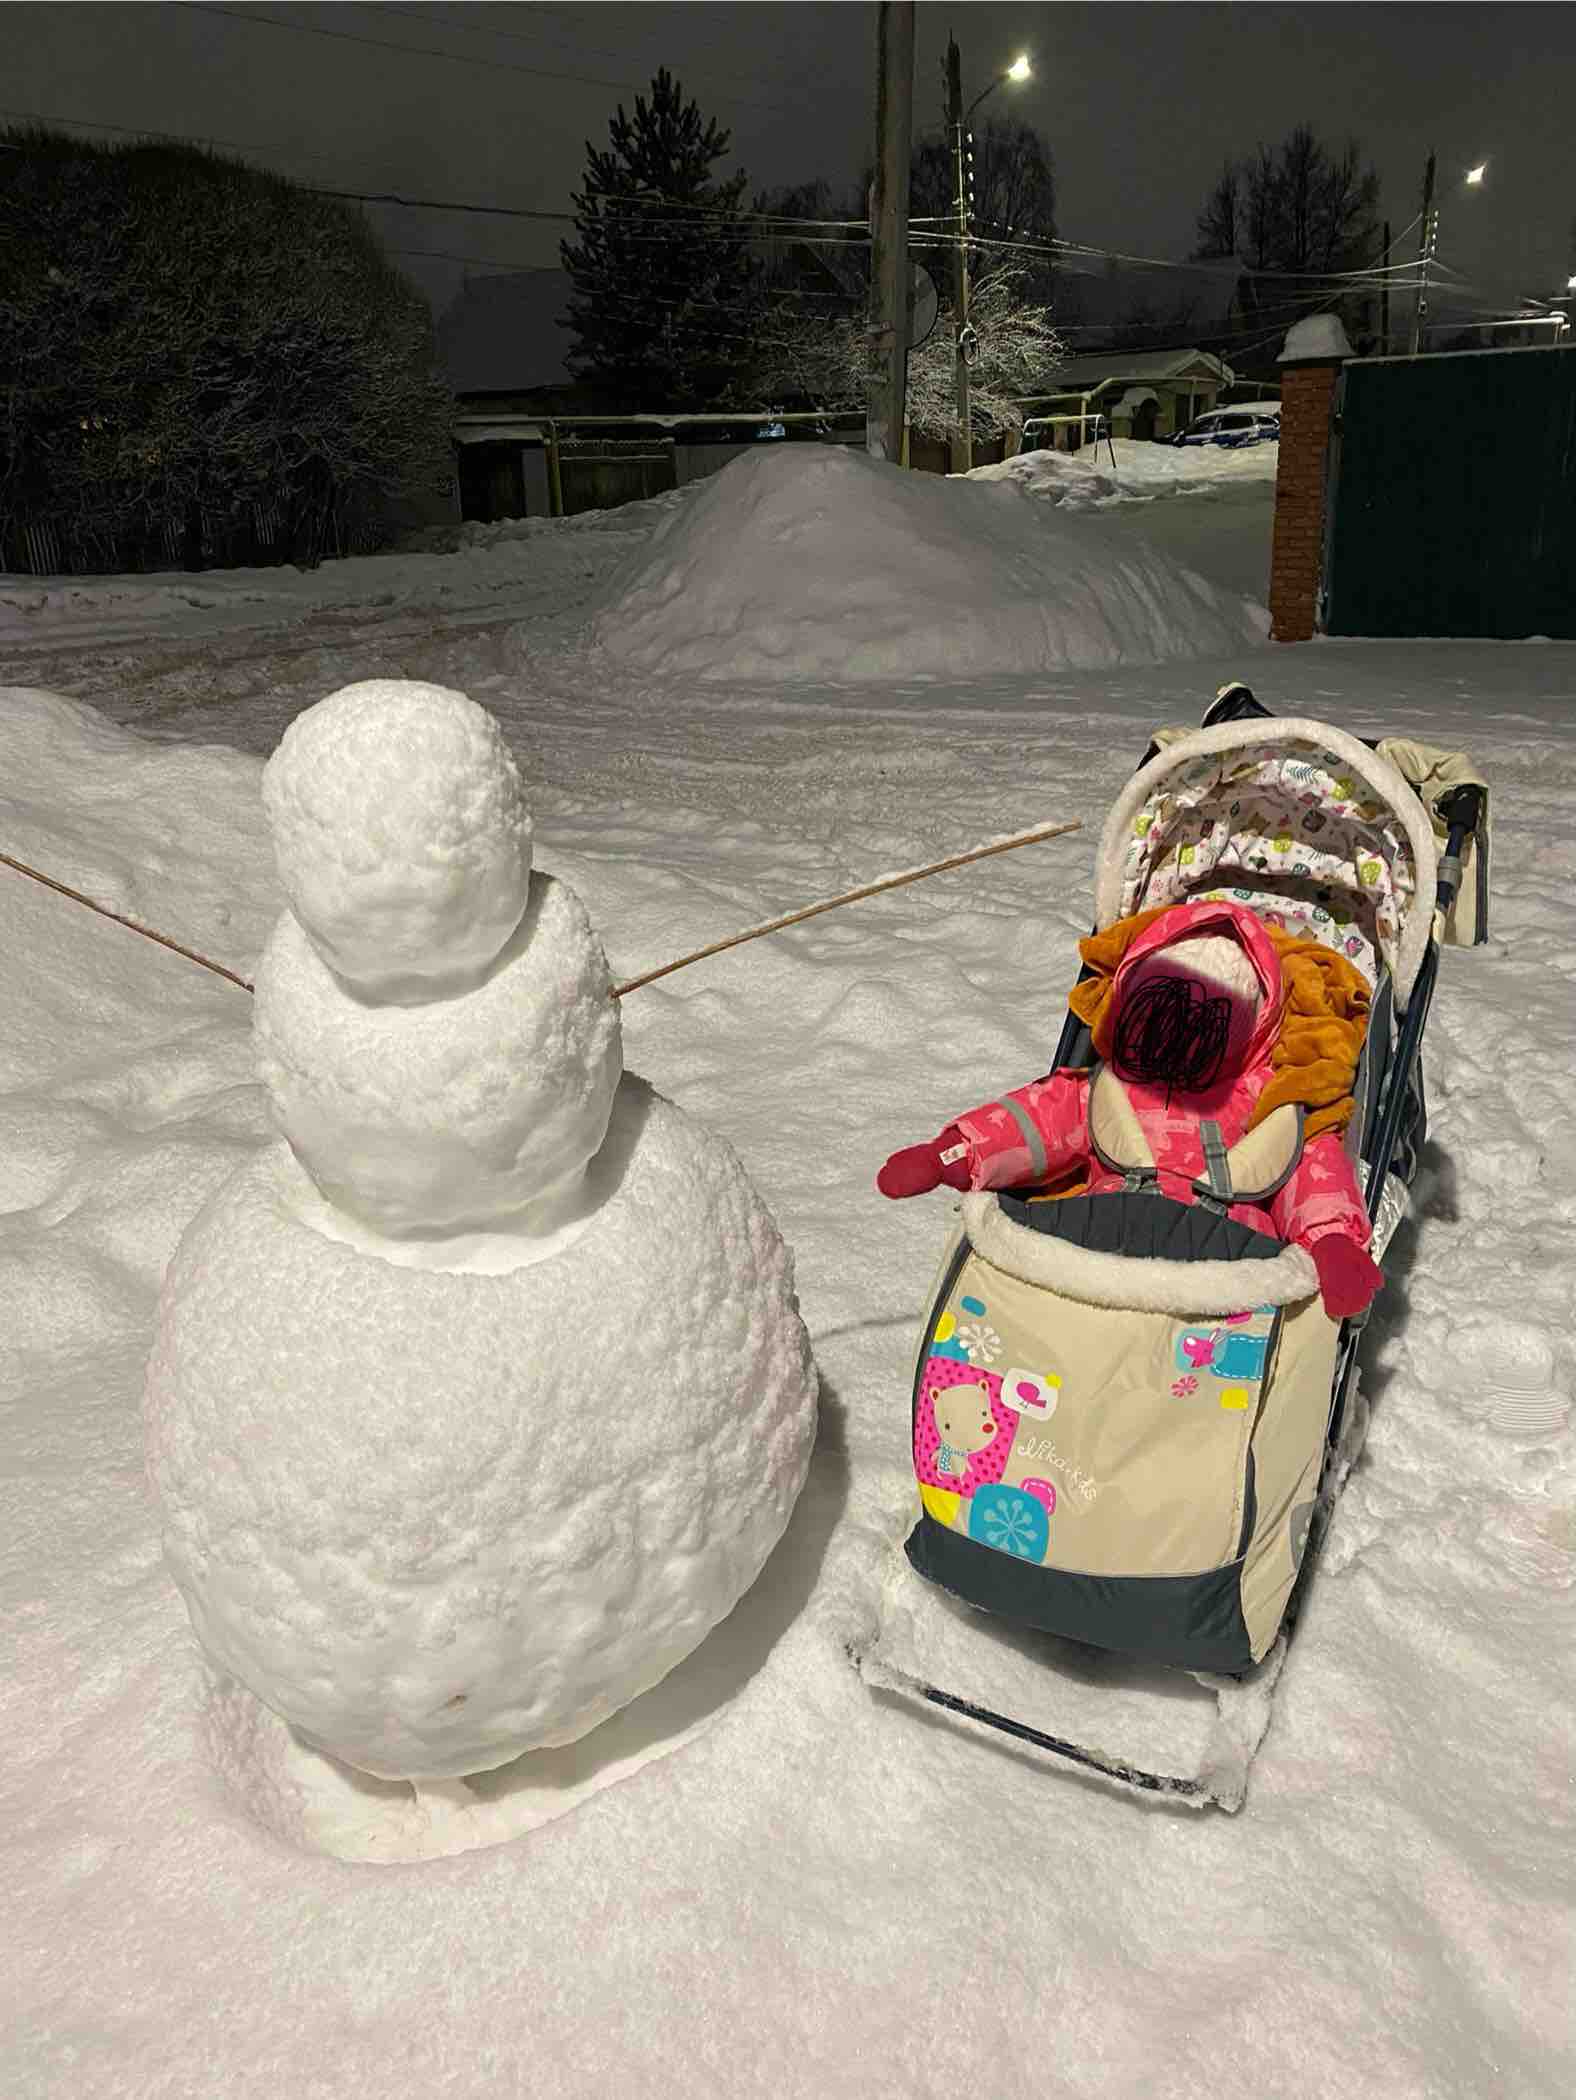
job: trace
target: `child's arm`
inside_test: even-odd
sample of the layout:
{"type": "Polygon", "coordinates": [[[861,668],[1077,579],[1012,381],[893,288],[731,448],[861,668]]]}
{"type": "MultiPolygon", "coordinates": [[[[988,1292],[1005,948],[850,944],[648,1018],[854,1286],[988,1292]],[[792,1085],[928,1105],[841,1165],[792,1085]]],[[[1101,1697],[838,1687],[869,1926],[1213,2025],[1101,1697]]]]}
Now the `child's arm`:
{"type": "Polygon", "coordinates": [[[1360,1312],[1373,1298],[1383,1281],[1382,1272],[1368,1257],[1372,1225],[1339,1133],[1327,1130],[1308,1143],[1293,1175],[1269,1202],[1270,1216],[1281,1238],[1304,1245],[1314,1257],[1326,1310],[1336,1319],[1360,1312]]]}
{"type": "Polygon", "coordinates": [[[943,1181],[959,1189],[1007,1188],[1052,1178],[1087,1158],[1087,1074],[1057,1072],[964,1114],[928,1145],[906,1148],[889,1159],[877,1179],[881,1192],[896,1197],[925,1192],[943,1181]]]}
{"type": "Polygon", "coordinates": [[[970,1187],[998,1189],[1036,1183],[1059,1176],[1088,1158],[1088,1074],[1073,1072],[1056,1072],[957,1118],[955,1126],[969,1146],[970,1187]]]}
{"type": "Polygon", "coordinates": [[[1271,1200],[1268,1208],[1280,1238],[1306,1245],[1330,1233],[1338,1233],[1365,1250],[1371,1237],[1371,1223],[1339,1133],[1325,1130],[1306,1145],[1293,1174],[1271,1200]]]}

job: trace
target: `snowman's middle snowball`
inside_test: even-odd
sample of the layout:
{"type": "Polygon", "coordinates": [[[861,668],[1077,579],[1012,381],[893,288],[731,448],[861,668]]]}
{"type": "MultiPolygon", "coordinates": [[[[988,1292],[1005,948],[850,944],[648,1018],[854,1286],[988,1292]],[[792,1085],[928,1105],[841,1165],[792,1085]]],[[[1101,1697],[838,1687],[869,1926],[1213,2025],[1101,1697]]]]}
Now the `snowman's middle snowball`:
{"type": "Polygon", "coordinates": [[[622,1068],[621,1030],[605,957],[578,896],[562,883],[536,872],[521,925],[486,979],[469,992],[419,1005],[399,1006],[356,1000],[327,967],[291,912],[281,915],[257,973],[255,1036],[260,1073],[271,1095],[276,1122],[320,1190],[332,1202],[381,1233],[397,1237],[479,1230],[505,1221],[584,1165],[601,1146],[622,1068]]]}

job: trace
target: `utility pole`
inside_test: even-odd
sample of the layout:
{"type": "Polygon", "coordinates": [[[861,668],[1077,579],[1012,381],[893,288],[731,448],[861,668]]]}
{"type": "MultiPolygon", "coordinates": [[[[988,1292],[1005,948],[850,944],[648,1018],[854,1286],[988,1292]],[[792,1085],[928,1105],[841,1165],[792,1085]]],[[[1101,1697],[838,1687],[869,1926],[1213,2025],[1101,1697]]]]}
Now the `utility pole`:
{"type": "Polygon", "coordinates": [[[908,232],[915,8],[912,0],[877,0],[876,154],[870,213],[872,246],[871,277],[874,309],[871,346],[873,370],[867,393],[867,450],[872,457],[901,464],[906,411],[910,310],[908,232]]]}
{"type": "Polygon", "coordinates": [[[969,229],[968,185],[966,172],[960,53],[955,41],[949,37],[947,60],[947,118],[953,141],[956,191],[956,232],[954,290],[955,324],[955,392],[959,434],[954,446],[954,471],[967,472],[972,469],[972,446],[969,371],[966,349],[969,329],[969,297],[967,245],[969,229]]]}
{"type": "Polygon", "coordinates": [[[953,451],[954,471],[970,472],[972,465],[972,442],[969,358],[976,344],[970,321],[968,247],[972,209],[972,144],[967,128],[976,107],[1006,82],[1021,82],[1033,77],[1028,53],[1023,53],[1008,68],[996,74],[965,111],[962,98],[960,54],[955,40],[949,36],[946,72],[948,125],[952,135],[956,189],[955,315],[955,390],[959,435],[953,451]]]}
{"type": "Polygon", "coordinates": [[[1387,219],[1383,225],[1383,243],[1381,289],[1381,355],[1388,356],[1390,345],[1390,281],[1389,276],[1391,245],[1391,223],[1387,219]]]}
{"type": "Polygon", "coordinates": [[[1411,354],[1415,356],[1419,353],[1428,304],[1427,295],[1428,276],[1437,230],[1437,215],[1433,208],[1436,165],[1436,154],[1431,150],[1426,163],[1419,256],[1420,272],[1411,338],[1411,354]]]}

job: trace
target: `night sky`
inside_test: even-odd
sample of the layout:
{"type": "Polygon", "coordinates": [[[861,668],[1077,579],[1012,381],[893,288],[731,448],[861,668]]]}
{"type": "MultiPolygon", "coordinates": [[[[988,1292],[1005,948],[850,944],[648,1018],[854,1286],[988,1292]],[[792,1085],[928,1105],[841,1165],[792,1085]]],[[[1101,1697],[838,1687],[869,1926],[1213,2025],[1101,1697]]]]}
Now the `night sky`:
{"type": "MultiPolygon", "coordinates": [[[[605,145],[608,116],[664,62],[734,136],[729,160],[761,187],[820,176],[843,185],[870,153],[875,8],[864,0],[781,5],[368,5],[40,4],[4,7],[3,115],[72,120],[94,139],[142,129],[212,139],[263,165],[321,185],[565,212],[583,167],[586,138],[605,145]]],[[[941,66],[949,26],[959,39],[969,97],[1022,49],[1033,56],[1035,80],[993,98],[1037,126],[1055,152],[1062,237],[1142,257],[1180,261],[1193,245],[1195,219],[1223,159],[1278,140],[1304,119],[1333,147],[1353,133],[1382,178],[1381,208],[1397,231],[1417,213],[1427,149],[1439,150],[1440,257],[1472,287],[1434,308],[1509,311],[1524,296],[1559,297],[1576,261],[1576,8],[1557,4],[1197,4],[1017,5],[919,5],[915,129],[939,122],[941,66]],[[1489,156],[1483,189],[1461,189],[1460,173],[1489,156]]],[[[468,264],[555,265],[561,225],[374,206],[373,223],[440,308],[459,287],[468,264]]],[[[1163,299],[1174,281],[1154,270],[1135,288],[1163,299]]]]}

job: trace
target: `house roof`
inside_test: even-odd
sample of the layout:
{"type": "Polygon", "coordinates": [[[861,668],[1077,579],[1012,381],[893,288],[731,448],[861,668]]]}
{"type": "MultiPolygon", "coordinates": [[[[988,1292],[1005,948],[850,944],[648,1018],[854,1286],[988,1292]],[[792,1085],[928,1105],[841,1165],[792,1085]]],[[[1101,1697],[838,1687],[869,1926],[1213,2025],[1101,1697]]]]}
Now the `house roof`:
{"type": "Polygon", "coordinates": [[[1051,379],[1058,390],[1072,392],[1121,378],[1137,385],[1190,377],[1208,377],[1227,384],[1233,376],[1229,368],[1216,356],[1197,348],[1147,351],[1120,351],[1079,356],[1056,369],[1051,379]]]}
{"type": "Polygon", "coordinates": [[[545,268],[470,278],[436,325],[439,352],[449,383],[456,394],[538,389],[568,384],[571,379],[565,361],[571,338],[558,323],[567,307],[571,283],[565,271],[545,268]]]}

